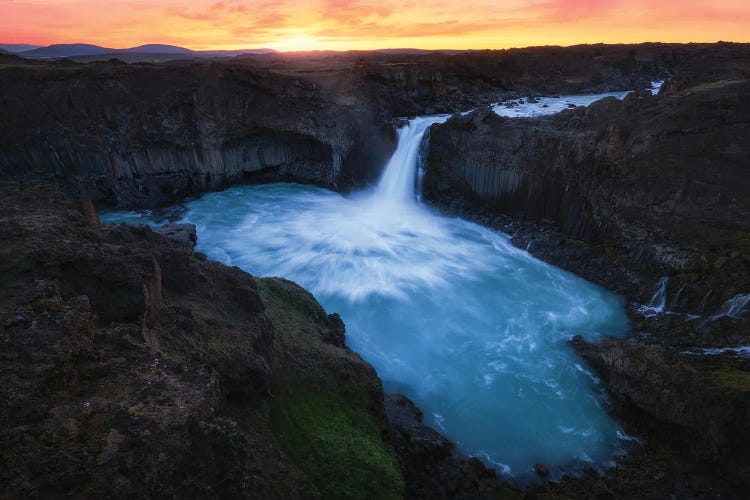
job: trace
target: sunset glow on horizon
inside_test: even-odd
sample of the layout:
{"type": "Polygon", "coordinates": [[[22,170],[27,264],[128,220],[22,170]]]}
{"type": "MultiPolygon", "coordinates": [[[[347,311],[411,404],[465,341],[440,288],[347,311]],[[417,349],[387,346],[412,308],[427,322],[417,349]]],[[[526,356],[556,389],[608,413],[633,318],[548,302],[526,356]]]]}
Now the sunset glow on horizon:
{"type": "Polygon", "coordinates": [[[746,0],[685,1],[625,0],[506,0],[476,0],[469,2],[450,0],[417,1],[413,0],[152,0],[116,1],[86,0],[0,0],[0,43],[25,43],[43,45],[58,43],[89,43],[115,48],[124,48],[149,43],[175,44],[198,50],[234,49],[267,47],[279,50],[348,50],[405,47],[429,49],[468,49],[501,48],[537,45],[571,45],[583,43],[689,42],[750,41],[750,2],[746,0]]]}

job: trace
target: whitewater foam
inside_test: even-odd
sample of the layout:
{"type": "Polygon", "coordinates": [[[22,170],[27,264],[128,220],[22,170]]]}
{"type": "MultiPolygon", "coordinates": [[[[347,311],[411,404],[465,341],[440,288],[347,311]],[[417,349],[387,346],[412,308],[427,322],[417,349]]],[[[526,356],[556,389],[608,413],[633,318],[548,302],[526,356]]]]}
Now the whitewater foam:
{"type": "MultiPolygon", "coordinates": [[[[493,105],[493,111],[501,116],[516,118],[530,118],[558,113],[566,109],[582,106],[586,107],[599,100],[612,96],[620,101],[633,91],[618,91],[604,93],[555,96],[531,97],[507,100],[493,105]]],[[[658,94],[665,80],[653,81],[649,90],[654,95],[658,94]]]]}
{"type": "MultiPolygon", "coordinates": [[[[538,260],[510,244],[508,236],[457,218],[446,218],[419,204],[390,203],[371,193],[349,198],[318,188],[289,184],[236,187],[186,203],[181,220],[198,226],[198,249],[213,259],[238,266],[257,275],[277,275],[292,279],[314,293],[327,310],[339,312],[347,325],[347,344],[375,366],[387,390],[405,393],[424,410],[427,422],[444,431],[467,454],[483,453],[488,464],[501,464],[518,476],[540,461],[550,466],[568,466],[584,455],[602,464],[619,448],[618,428],[600,404],[601,382],[586,369],[566,342],[575,333],[593,341],[602,334],[621,335],[628,331],[623,298],[538,260]],[[562,432],[560,428],[586,429],[588,434],[562,432]]],[[[145,221],[134,214],[107,214],[104,219],[145,221]]]]}
{"type": "MultiPolygon", "coordinates": [[[[556,471],[580,462],[608,463],[621,447],[620,429],[602,407],[602,382],[585,367],[567,342],[576,333],[593,342],[602,335],[623,336],[628,330],[623,298],[538,260],[510,243],[508,236],[458,218],[445,217],[416,202],[414,183],[420,141],[429,126],[447,117],[428,117],[411,121],[399,134],[399,146],[376,189],[348,197],[315,187],[287,184],[240,186],[203,196],[170,213],[170,219],[197,224],[198,250],[219,261],[240,267],[259,276],[276,275],[296,281],[312,292],[327,310],[339,312],[347,325],[347,344],[375,366],[387,391],[403,392],[424,410],[427,422],[443,431],[466,454],[478,456],[506,473],[527,474],[540,461],[556,471]]],[[[103,215],[102,220],[157,224],[157,212],[116,212],[103,215]]]]}

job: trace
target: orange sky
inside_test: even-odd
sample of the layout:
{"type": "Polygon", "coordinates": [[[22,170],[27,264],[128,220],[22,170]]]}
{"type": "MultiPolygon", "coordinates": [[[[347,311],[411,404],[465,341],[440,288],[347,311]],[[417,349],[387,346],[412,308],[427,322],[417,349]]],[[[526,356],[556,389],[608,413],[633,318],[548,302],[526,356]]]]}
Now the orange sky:
{"type": "Polygon", "coordinates": [[[397,47],[438,48],[501,48],[532,45],[655,41],[674,42],[750,41],[750,0],[588,0],[350,0],[0,0],[0,43],[30,43],[39,44],[84,42],[118,48],[150,43],[169,43],[196,49],[220,49],[270,47],[278,50],[361,49],[397,47]]]}

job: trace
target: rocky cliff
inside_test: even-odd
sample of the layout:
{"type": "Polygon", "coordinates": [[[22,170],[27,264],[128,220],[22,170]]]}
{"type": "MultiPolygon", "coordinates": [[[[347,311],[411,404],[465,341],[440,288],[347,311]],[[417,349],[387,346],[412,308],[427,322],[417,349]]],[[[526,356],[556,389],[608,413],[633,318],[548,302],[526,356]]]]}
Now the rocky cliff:
{"type": "Polygon", "coordinates": [[[69,60],[36,61],[0,54],[0,178],[7,180],[56,182],[71,194],[85,196],[103,204],[135,208],[153,207],[238,182],[299,181],[347,191],[374,182],[396,144],[391,119],[418,114],[463,111],[512,95],[642,88],[655,79],[685,68],[709,71],[745,54],[742,45],[674,45],[648,44],[633,46],[548,47],[453,54],[386,54],[375,52],[252,55],[232,59],[128,64],[118,60],[81,64],[69,60]]]}
{"type": "Polygon", "coordinates": [[[657,96],[636,92],[620,102],[612,98],[552,116],[532,119],[504,119],[486,108],[430,128],[424,198],[447,212],[457,213],[512,234],[513,243],[550,262],[628,296],[634,336],[628,340],[606,340],[591,346],[578,337],[572,345],[604,377],[611,399],[611,412],[632,432],[645,439],[620,470],[610,471],[600,484],[572,478],[542,493],[588,497],[608,495],[628,497],[639,494],[632,486],[639,481],[647,497],[741,498],[750,478],[749,445],[744,432],[750,417],[750,363],[732,351],[705,351],[708,347],[750,344],[747,302],[741,298],[750,291],[750,175],[750,65],[740,57],[719,68],[706,61],[705,69],[678,73],[657,96]]]}
{"type": "Polygon", "coordinates": [[[115,488],[124,496],[285,497],[503,497],[576,498],[652,496],[741,497],[747,483],[748,365],[728,354],[704,359],[697,347],[750,344],[747,322],[733,316],[707,320],[727,298],[750,291],[748,255],[748,48],[718,43],[706,46],[666,46],[550,48],[465,54],[391,55],[355,54],[251,57],[221,62],[185,62],[162,65],[109,63],[31,62],[0,55],[0,179],[22,181],[0,185],[0,385],[1,496],[105,496],[115,488]],[[344,325],[295,284],[279,279],[257,279],[193,253],[194,229],[100,226],[91,202],[74,203],[41,181],[53,181],[72,194],[127,207],[155,206],[238,181],[296,180],[344,189],[375,178],[393,147],[391,118],[407,114],[467,109],[502,95],[587,91],[638,86],[661,73],[673,76],[659,97],[640,94],[536,120],[507,120],[482,110],[432,128],[425,196],[434,204],[512,233],[514,243],[557,265],[626,294],[633,301],[647,304],[665,276],[665,308],[703,314],[700,321],[683,314],[633,315],[636,340],[574,345],[606,379],[616,415],[648,441],[615,469],[522,490],[500,482],[476,460],[455,459],[449,443],[421,423],[419,410],[401,396],[384,397],[376,374],[360,357],[344,348],[344,325]]]}
{"type": "Polygon", "coordinates": [[[357,355],[344,347],[344,327],[337,315],[328,315],[311,295],[293,283],[278,278],[256,279],[241,270],[210,262],[192,251],[194,228],[181,226],[157,233],[146,227],[100,226],[90,203],[77,206],[49,186],[21,189],[15,184],[2,184],[0,188],[0,337],[3,347],[0,357],[0,445],[3,449],[0,494],[3,498],[42,497],[155,497],[400,498],[404,485],[397,461],[383,438],[387,433],[381,384],[373,369],[357,355]]]}
{"type": "MultiPolygon", "coordinates": [[[[192,250],[197,238],[192,225],[169,225],[156,231],[146,227],[100,225],[90,200],[72,202],[53,186],[41,185],[24,188],[13,182],[0,184],[0,334],[0,390],[5,402],[0,408],[0,445],[3,449],[0,474],[0,495],[4,498],[112,497],[291,498],[526,498],[528,492],[504,481],[475,458],[457,457],[452,444],[422,422],[421,412],[405,396],[384,394],[374,369],[345,346],[345,326],[336,314],[328,315],[309,293],[293,283],[279,278],[257,279],[236,268],[210,262],[192,250]]],[[[610,491],[597,473],[585,478],[568,478],[560,485],[537,486],[532,491],[550,498],[567,498],[581,491],[610,491]]],[[[624,480],[621,471],[608,475],[614,492],[630,494],[643,488],[637,480],[624,480]]],[[[646,462],[645,473],[653,474],[661,464],[646,462]]]]}
{"type": "Polygon", "coordinates": [[[684,87],[668,86],[668,91],[655,97],[645,93],[630,94],[623,102],[610,97],[590,106],[536,119],[505,119],[486,109],[464,117],[458,116],[430,131],[428,168],[424,181],[424,197],[441,206],[465,213],[483,214],[491,221],[499,215],[551,224],[559,229],[557,242],[544,244],[544,229],[533,236],[517,238],[517,242],[547,260],[628,295],[631,300],[647,304],[652,297],[659,277],[672,277],[666,294],[669,308],[699,314],[713,314],[722,302],[750,289],[750,175],[750,143],[746,140],[750,124],[750,82],[740,78],[684,87]]]}
{"type": "Polygon", "coordinates": [[[0,66],[0,111],[5,120],[0,131],[0,178],[57,182],[70,193],[121,207],[147,207],[173,202],[190,195],[257,178],[309,182],[333,188],[349,169],[383,164],[394,146],[392,129],[376,124],[366,108],[355,113],[325,98],[318,86],[313,82],[234,62],[192,62],[161,65],[109,63],[76,64],[19,62],[16,58],[0,66]]]}

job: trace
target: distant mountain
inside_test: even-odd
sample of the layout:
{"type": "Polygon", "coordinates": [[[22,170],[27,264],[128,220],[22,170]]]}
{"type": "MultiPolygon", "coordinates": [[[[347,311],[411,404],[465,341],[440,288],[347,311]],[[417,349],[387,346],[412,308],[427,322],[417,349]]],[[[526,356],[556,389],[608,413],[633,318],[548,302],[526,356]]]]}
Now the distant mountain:
{"type": "Polygon", "coordinates": [[[430,50],[411,48],[395,48],[391,49],[378,49],[374,51],[386,54],[420,54],[434,52],[430,50]]]}
{"type": "MultiPolygon", "coordinates": [[[[263,54],[276,52],[272,49],[264,48],[253,49],[193,51],[187,48],[164,44],[147,44],[129,48],[121,49],[110,48],[89,44],[75,43],[77,44],[56,44],[45,47],[38,47],[23,51],[17,51],[18,55],[29,58],[61,58],[65,57],[76,58],[84,58],[88,60],[97,59],[101,57],[116,57],[120,55],[159,55],[161,59],[168,60],[170,55],[177,58],[202,57],[228,57],[245,54],[263,54]]],[[[0,48],[6,47],[0,44],[0,48]]]]}
{"type": "Polygon", "coordinates": [[[18,54],[24,57],[37,58],[49,58],[106,54],[108,53],[117,52],[117,49],[112,49],[90,44],[56,44],[45,47],[42,47],[27,51],[21,52],[18,54]]]}
{"type": "Polygon", "coordinates": [[[125,49],[114,50],[118,52],[158,54],[191,54],[195,51],[182,47],[171,45],[161,44],[148,44],[125,49]]]}
{"type": "Polygon", "coordinates": [[[23,52],[31,50],[42,47],[42,46],[38,45],[26,44],[0,44],[0,49],[8,53],[16,53],[23,52]]]}

